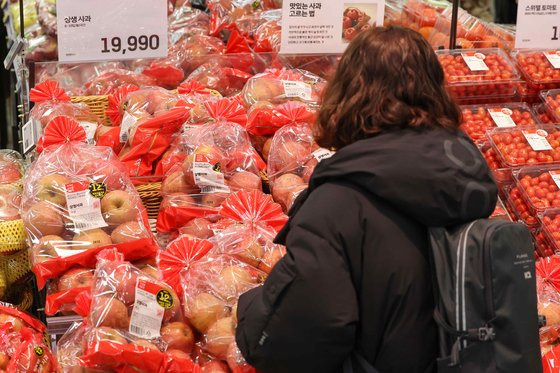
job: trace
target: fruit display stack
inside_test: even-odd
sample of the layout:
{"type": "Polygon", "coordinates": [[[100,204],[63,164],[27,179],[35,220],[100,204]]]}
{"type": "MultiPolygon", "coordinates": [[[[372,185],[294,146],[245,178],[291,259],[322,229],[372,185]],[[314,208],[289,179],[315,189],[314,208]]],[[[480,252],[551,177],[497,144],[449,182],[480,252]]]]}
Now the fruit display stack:
{"type": "MultiPolygon", "coordinates": [[[[40,289],[45,289],[44,313],[56,320],[70,315],[77,320],[56,343],[55,355],[39,337],[45,327],[0,305],[0,372],[15,364],[33,368],[19,371],[62,372],[257,372],[244,360],[234,341],[238,299],[241,293],[261,285],[288,249],[273,241],[288,219],[287,215],[298,196],[306,190],[315,167],[335,153],[314,143],[314,127],[325,87],[336,68],[339,55],[280,55],[282,28],[282,0],[207,0],[205,10],[194,1],[168,0],[168,55],[162,58],[78,64],[36,63],[30,99],[34,104],[29,116],[40,137],[24,177],[23,160],[11,153],[0,153],[0,229],[14,233],[0,243],[0,252],[30,254],[31,268],[40,289]],[[147,186],[154,197],[157,212],[148,216],[142,188],[147,186]]],[[[518,221],[528,226],[533,234],[538,271],[539,311],[547,316],[547,325],[541,332],[544,365],[551,365],[560,353],[560,294],[555,281],[560,264],[560,50],[514,50],[514,30],[487,22],[460,10],[456,49],[448,50],[452,7],[421,0],[392,0],[386,2],[385,25],[399,25],[417,30],[433,47],[444,71],[446,88],[462,107],[462,129],[480,149],[499,185],[500,200],[491,218],[518,221]]],[[[31,10],[24,22],[30,46],[27,61],[56,59],[56,3],[52,0],[25,0],[24,7],[31,10]]],[[[345,9],[341,36],[349,41],[369,27],[369,18],[351,3],[345,9]]],[[[0,300],[17,282],[2,271],[3,255],[0,259],[0,300]]]]}

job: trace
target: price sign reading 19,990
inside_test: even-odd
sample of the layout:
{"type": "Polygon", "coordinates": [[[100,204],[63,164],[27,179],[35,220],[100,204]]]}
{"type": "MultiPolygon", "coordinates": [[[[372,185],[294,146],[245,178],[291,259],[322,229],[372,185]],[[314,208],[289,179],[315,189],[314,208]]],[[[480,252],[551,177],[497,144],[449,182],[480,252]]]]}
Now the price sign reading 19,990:
{"type": "Polygon", "coordinates": [[[165,57],[167,53],[167,0],[132,0],[124,2],[109,0],[57,0],[58,47],[59,61],[64,62],[75,62],[165,57]]]}

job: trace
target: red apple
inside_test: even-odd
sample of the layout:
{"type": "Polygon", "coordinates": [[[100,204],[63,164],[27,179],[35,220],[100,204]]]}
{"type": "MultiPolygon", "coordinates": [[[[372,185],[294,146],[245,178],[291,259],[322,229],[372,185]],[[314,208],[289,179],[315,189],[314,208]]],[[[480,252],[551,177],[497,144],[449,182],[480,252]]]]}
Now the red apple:
{"type": "Polygon", "coordinates": [[[109,245],[112,244],[111,237],[101,229],[91,229],[93,230],[82,231],[74,235],[72,248],[78,250],[88,250],[109,245]]]}
{"type": "Polygon", "coordinates": [[[234,191],[242,189],[247,190],[262,190],[262,182],[260,177],[250,172],[244,171],[233,173],[227,181],[227,185],[231,187],[234,191]]]}
{"type": "Polygon", "coordinates": [[[185,175],[182,170],[173,172],[169,175],[163,180],[162,187],[162,194],[181,193],[187,193],[193,190],[193,183],[187,183],[185,175]]]}
{"type": "Polygon", "coordinates": [[[257,283],[256,279],[251,274],[248,269],[239,266],[231,265],[223,268],[215,285],[216,288],[224,300],[229,300],[237,298],[242,293],[253,287],[257,283]]]}
{"type": "Polygon", "coordinates": [[[292,203],[293,203],[294,195],[297,196],[302,190],[306,189],[307,186],[301,177],[297,176],[298,175],[288,173],[280,176],[274,180],[272,187],[272,195],[275,201],[279,203],[283,206],[285,210],[288,210],[292,203]]]}
{"type": "Polygon", "coordinates": [[[22,176],[20,168],[17,164],[13,163],[8,163],[10,164],[0,165],[0,183],[12,183],[16,182],[20,180],[22,176]]]}
{"type": "Polygon", "coordinates": [[[63,175],[57,174],[50,174],[41,178],[37,183],[36,198],[42,201],[45,201],[62,206],[66,204],[65,186],[71,182],[70,179],[63,175]]]}
{"type": "Polygon", "coordinates": [[[344,31],[344,38],[349,41],[352,41],[355,37],[357,34],[357,32],[355,28],[352,27],[345,30],[344,31]]]}
{"type": "Polygon", "coordinates": [[[127,306],[122,302],[115,298],[107,296],[104,296],[94,299],[90,317],[94,326],[104,326],[117,329],[123,329],[128,330],[129,324],[129,319],[127,306]]]}
{"type": "Polygon", "coordinates": [[[133,198],[128,192],[120,190],[117,190],[107,193],[101,201],[101,210],[105,221],[109,224],[120,224],[137,219],[138,214],[138,210],[133,202],[133,198]]]}
{"type": "Polygon", "coordinates": [[[67,248],[68,244],[62,237],[53,235],[48,235],[41,238],[38,243],[33,246],[32,251],[31,259],[33,265],[35,265],[59,256],[55,248],[59,247],[62,248],[67,248]]]}
{"type": "Polygon", "coordinates": [[[111,234],[111,239],[114,244],[118,244],[133,241],[144,238],[148,238],[151,236],[149,232],[144,225],[136,221],[130,221],[120,225],[116,228],[115,228],[111,234]]]}
{"type": "Polygon", "coordinates": [[[187,308],[186,312],[190,323],[199,331],[203,333],[220,318],[227,316],[228,312],[225,302],[211,294],[207,293],[201,293],[192,298],[187,298],[187,308]]]}
{"type": "Polygon", "coordinates": [[[256,268],[259,264],[264,254],[264,248],[258,240],[258,239],[251,235],[247,235],[236,246],[234,251],[237,257],[242,261],[256,268]]]}
{"type": "Polygon", "coordinates": [[[258,264],[258,269],[268,274],[276,264],[285,254],[285,249],[279,245],[275,245],[273,249],[265,252],[262,261],[258,264]]]}
{"type": "Polygon", "coordinates": [[[206,239],[215,236],[211,228],[211,223],[208,219],[202,218],[194,218],[184,226],[179,229],[179,233],[182,234],[189,235],[189,236],[201,239],[206,239]]]}
{"type": "Polygon", "coordinates": [[[202,365],[200,373],[229,373],[229,370],[227,366],[224,362],[215,360],[206,363],[202,365]]]}
{"type": "Polygon", "coordinates": [[[92,345],[94,345],[101,341],[105,341],[112,342],[120,344],[126,344],[127,342],[125,338],[116,330],[110,327],[98,327],[93,329],[89,337],[92,345]]]}
{"type": "Polygon", "coordinates": [[[58,291],[65,291],[76,288],[86,287],[90,287],[93,283],[93,270],[87,268],[81,267],[71,269],[62,275],[58,280],[58,291]]]}
{"type": "Polygon", "coordinates": [[[38,237],[49,235],[60,235],[64,229],[64,224],[62,216],[52,204],[46,201],[42,201],[32,205],[24,214],[24,219],[26,226],[33,236],[38,237]]]}
{"type": "Polygon", "coordinates": [[[234,326],[232,317],[226,317],[219,320],[208,328],[205,339],[206,343],[204,348],[212,355],[221,360],[226,360],[227,356],[227,352],[229,345],[235,341],[234,332],[234,326]]]}
{"type": "Polygon", "coordinates": [[[186,323],[177,321],[178,322],[173,322],[163,326],[160,333],[162,338],[168,345],[168,349],[176,349],[187,353],[191,353],[194,343],[194,335],[190,327],[186,323]]]}
{"type": "Polygon", "coordinates": [[[346,29],[352,27],[353,23],[351,18],[347,16],[344,16],[343,19],[343,29],[346,29]]]}

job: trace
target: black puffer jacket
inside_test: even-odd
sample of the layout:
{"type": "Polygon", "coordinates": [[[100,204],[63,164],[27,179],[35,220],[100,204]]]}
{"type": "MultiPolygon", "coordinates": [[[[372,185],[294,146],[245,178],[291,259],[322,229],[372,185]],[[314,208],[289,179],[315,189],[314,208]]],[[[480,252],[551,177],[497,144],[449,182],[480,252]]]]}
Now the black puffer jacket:
{"type": "Polygon", "coordinates": [[[241,296],[238,309],[237,343],[249,363],[266,373],[319,373],[340,372],[344,360],[355,349],[381,372],[431,372],[437,349],[436,326],[432,319],[433,301],[427,255],[427,226],[446,226],[488,216],[493,211],[497,197],[496,187],[482,156],[464,134],[442,130],[410,130],[385,133],[344,147],[331,158],[320,163],[313,174],[308,190],[296,200],[287,225],[277,238],[277,242],[287,244],[288,253],[275,267],[264,285],[241,296]]]}

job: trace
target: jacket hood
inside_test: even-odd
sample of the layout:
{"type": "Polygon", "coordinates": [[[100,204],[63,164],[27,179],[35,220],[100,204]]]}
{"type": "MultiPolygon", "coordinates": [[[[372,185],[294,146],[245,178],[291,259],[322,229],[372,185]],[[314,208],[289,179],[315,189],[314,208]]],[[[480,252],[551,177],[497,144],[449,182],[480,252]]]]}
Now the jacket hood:
{"type": "Polygon", "coordinates": [[[440,129],[407,129],[380,134],[374,137],[358,141],[341,149],[329,159],[322,161],[316,168],[310,181],[309,192],[328,181],[342,181],[351,183],[370,192],[417,221],[427,226],[445,226],[462,223],[489,216],[494,210],[497,198],[497,187],[482,155],[464,133],[440,129]]]}

